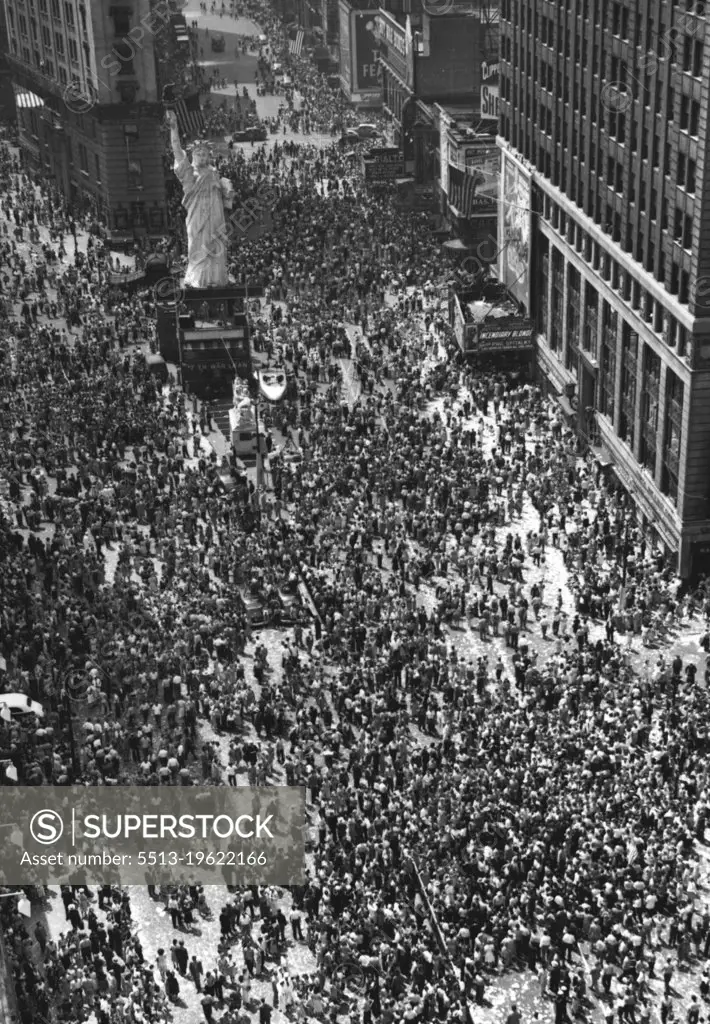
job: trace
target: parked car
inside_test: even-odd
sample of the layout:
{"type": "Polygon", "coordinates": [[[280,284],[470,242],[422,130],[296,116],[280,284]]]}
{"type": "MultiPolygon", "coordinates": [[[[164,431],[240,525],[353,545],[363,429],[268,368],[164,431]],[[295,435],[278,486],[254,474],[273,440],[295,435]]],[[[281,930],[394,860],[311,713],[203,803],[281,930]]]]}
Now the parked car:
{"type": "Polygon", "coordinates": [[[360,139],[373,139],[379,137],[381,134],[377,126],[371,123],[360,123],[355,131],[360,139]]]}
{"type": "Polygon", "coordinates": [[[211,48],[213,52],[224,52],[226,44],[226,40],[224,34],[218,34],[211,37],[211,48]]]}

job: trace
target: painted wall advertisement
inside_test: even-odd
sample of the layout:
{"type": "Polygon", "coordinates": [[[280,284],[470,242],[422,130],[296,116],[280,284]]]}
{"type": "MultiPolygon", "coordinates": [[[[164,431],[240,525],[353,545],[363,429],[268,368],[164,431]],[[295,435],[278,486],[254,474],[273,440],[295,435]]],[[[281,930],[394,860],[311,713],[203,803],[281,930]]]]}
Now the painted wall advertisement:
{"type": "Polygon", "coordinates": [[[481,98],[480,119],[485,120],[498,120],[499,114],[499,63],[489,63],[483,62],[481,66],[481,98]]]}
{"type": "Polygon", "coordinates": [[[340,56],[340,75],[342,89],[348,93],[352,92],[352,64],[351,51],[352,47],[350,31],[350,16],[352,12],[349,5],[341,0],[339,7],[339,34],[340,56]]]}
{"type": "Polygon", "coordinates": [[[353,90],[358,93],[379,91],[380,87],[378,59],[379,54],[377,41],[375,37],[375,20],[378,10],[371,11],[351,11],[351,38],[353,42],[352,62],[353,68],[353,90]]]}
{"type": "Polygon", "coordinates": [[[501,180],[502,184],[499,212],[500,263],[499,272],[500,279],[514,298],[529,312],[530,304],[531,189],[530,177],[503,151],[502,156],[501,180]]]}

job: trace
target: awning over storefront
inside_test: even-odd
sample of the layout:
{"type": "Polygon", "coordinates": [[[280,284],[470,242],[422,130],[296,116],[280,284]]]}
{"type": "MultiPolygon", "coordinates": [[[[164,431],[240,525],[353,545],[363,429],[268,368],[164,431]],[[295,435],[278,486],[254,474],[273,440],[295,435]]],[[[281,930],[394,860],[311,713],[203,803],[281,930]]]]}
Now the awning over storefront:
{"type": "Polygon", "coordinates": [[[590,445],[593,457],[598,464],[603,468],[615,465],[615,462],[612,455],[605,445],[590,445]]]}

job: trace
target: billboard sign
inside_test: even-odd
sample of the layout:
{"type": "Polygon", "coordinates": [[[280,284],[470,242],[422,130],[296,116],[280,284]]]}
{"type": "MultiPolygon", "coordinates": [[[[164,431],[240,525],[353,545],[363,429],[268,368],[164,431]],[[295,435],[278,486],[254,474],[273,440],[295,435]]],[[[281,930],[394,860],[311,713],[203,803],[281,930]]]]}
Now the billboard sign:
{"type": "Polygon", "coordinates": [[[492,318],[479,324],[475,331],[472,348],[478,351],[504,351],[525,349],[533,347],[533,326],[531,322],[517,317],[510,318],[492,318]]]}
{"type": "Polygon", "coordinates": [[[391,182],[404,175],[404,166],[402,152],[398,147],[380,147],[371,149],[364,157],[364,173],[366,182],[391,182]]]}
{"type": "Polygon", "coordinates": [[[350,30],[350,23],[351,9],[349,5],[341,0],[339,7],[339,22],[340,62],[340,77],[343,90],[348,93],[352,93],[352,59],[351,54],[352,46],[350,30]]]}
{"type": "Polygon", "coordinates": [[[484,120],[498,120],[499,114],[499,63],[489,63],[483,62],[481,66],[481,95],[480,118],[484,120]]]}
{"type": "Polygon", "coordinates": [[[376,21],[379,10],[370,11],[350,11],[350,17],[351,21],[350,28],[352,75],[352,91],[357,93],[366,92],[375,92],[380,90],[380,78],[378,60],[379,53],[378,42],[375,35],[376,21]]]}
{"type": "Polygon", "coordinates": [[[531,184],[529,175],[503,150],[501,174],[502,187],[499,208],[499,226],[500,256],[499,277],[511,295],[529,312],[530,306],[531,213],[531,184]]]}

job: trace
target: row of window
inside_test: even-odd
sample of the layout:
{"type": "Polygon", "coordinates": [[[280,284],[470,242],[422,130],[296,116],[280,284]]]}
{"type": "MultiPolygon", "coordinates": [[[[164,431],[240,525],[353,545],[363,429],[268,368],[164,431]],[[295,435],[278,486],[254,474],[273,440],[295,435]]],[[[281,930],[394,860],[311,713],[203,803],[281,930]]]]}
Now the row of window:
{"type": "MultiPolygon", "coordinates": [[[[579,254],[619,295],[622,300],[638,313],[654,332],[682,358],[688,355],[688,338],[686,329],[627,271],[598,243],[592,240],[582,227],[564,213],[547,195],[543,202],[543,217],[579,254]]],[[[678,290],[680,301],[686,302],[689,285],[689,273],[680,270],[674,283],[678,290]]],[[[682,228],[685,232],[687,223],[684,216],[682,228]]],[[[688,230],[692,231],[692,222],[688,230]]]]}
{"type": "MultiPolygon", "coordinates": [[[[692,246],[692,230],[684,230],[676,237],[680,244],[667,267],[667,254],[656,246],[656,225],[659,218],[662,231],[669,229],[669,203],[665,197],[659,197],[658,188],[642,188],[637,196],[635,182],[626,183],[623,165],[613,156],[609,156],[602,167],[597,168],[594,159],[587,161],[590,179],[586,183],[575,163],[566,164],[558,157],[554,159],[543,139],[533,148],[529,125],[513,125],[504,107],[501,119],[501,133],[557,187],[566,194],[619,245],[683,303],[689,302],[689,257],[681,251],[692,246]],[[605,172],[608,187],[634,204],[638,212],[624,215],[617,207],[619,199],[604,202],[604,190],[599,188],[599,178],[593,176],[596,171],[605,172]],[[640,217],[648,212],[649,219],[640,217]]],[[[678,183],[688,197],[695,196],[697,168],[696,161],[679,152],[677,160],[678,183]]],[[[689,198],[682,203],[683,215],[692,217],[693,209],[689,198]]]]}
{"type": "MultiPolygon", "coordinates": [[[[628,323],[622,321],[619,337],[619,315],[579,273],[573,266],[567,266],[566,340],[565,365],[576,376],[579,371],[580,344],[599,368],[592,406],[610,420],[618,435],[655,478],[659,440],[661,451],[659,488],[677,504],[684,394],[684,383],[670,368],[666,368],[665,403],[665,420],[659,432],[659,418],[661,383],[661,359],[651,348],[644,345],[628,323]],[[617,407],[617,376],[620,387],[620,401],[617,407]],[[639,369],[641,369],[641,385],[639,394],[639,369]]],[[[552,351],[559,353],[562,345],[564,321],[564,258],[560,251],[552,246],[552,260],[545,240],[540,265],[540,289],[543,296],[538,324],[552,351]],[[549,309],[547,300],[548,288],[550,296],[549,309]]]]}
{"type": "MultiPolygon", "coordinates": [[[[593,5],[593,28],[608,32],[634,46],[635,50],[655,55],[658,60],[680,65],[684,71],[696,77],[701,77],[703,60],[703,41],[699,39],[694,18],[704,18],[704,3],[690,3],[686,12],[675,19],[676,25],[668,27],[662,19],[656,29],[653,16],[636,16],[632,41],[630,29],[630,10],[620,3],[614,3],[612,8],[604,1],[593,5]]],[[[570,11],[571,0],[567,0],[557,7],[559,21],[539,12],[536,7],[517,0],[501,0],[501,21],[515,26],[545,46],[562,53],[566,62],[572,56],[571,31],[576,27],[575,41],[577,60],[582,52],[586,66],[586,50],[588,39],[594,38],[588,0],[576,5],[576,26],[572,22],[570,11]]]]}
{"type": "MultiPolygon", "coordinates": [[[[63,5],[64,17],[64,23],[71,32],[77,29],[74,5],[65,1],[63,5]]],[[[86,37],[88,31],[86,11],[84,5],[78,5],[79,17],[82,34],[86,37]]],[[[51,16],[56,21],[62,22],[62,11],[58,0],[51,0],[51,16]]],[[[49,16],[47,0],[38,0],[38,13],[45,17],[49,16]]],[[[10,25],[14,27],[14,8],[7,6],[7,14],[10,25]]],[[[26,19],[24,14],[20,14],[18,20],[22,30],[22,23],[25,22],[25,35],[26,33],[26,19]]],[[[35,23],[35,19],[31,14],[30,21],[35,23]]]]}

